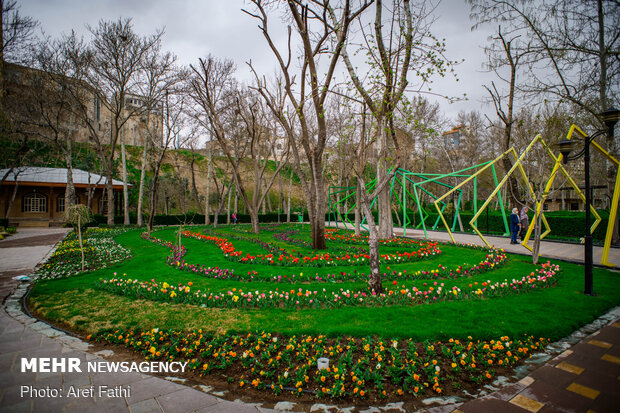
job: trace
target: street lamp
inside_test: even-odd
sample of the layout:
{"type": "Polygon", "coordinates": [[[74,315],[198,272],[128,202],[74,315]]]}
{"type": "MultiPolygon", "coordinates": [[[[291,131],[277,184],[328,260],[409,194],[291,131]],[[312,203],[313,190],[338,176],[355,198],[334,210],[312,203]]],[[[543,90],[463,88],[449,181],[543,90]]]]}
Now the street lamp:
{"type": "Polygon", "coordinates": [[[575,155],[569,156],[574,146],[574,141],[564,139],[558,143],[559,150],[563,156],[564,163],[584,156],[585,182],[585,207],[586,221],[585,223],[586,231],[584,239],[585,248],[584,255],[584,262],[585,270],[584,277],[585,285],[584,294],[589,295],[594,295],[593,290],[593,277],[592,273],[593,267],[593,248],[592,237],[590,229],[591,225],[591,214],[590,209],[592,201],[591,198],[590,175],[590,143],[599,136],[607,134],[610,139],[614,137],[614,129],[615,125],[620,119],[620,110],[611,107],[600,114],[602,120],[607,127],[607,130],[603,129],[597,131],[592,135],[584,138],[584,148],[575,155]]]}

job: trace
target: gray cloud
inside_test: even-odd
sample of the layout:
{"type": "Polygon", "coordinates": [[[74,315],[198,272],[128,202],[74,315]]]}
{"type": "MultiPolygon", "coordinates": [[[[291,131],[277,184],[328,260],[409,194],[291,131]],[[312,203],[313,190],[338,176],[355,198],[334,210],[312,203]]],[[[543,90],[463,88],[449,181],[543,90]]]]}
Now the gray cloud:
{"type": "MultiPolygon", "coordinates": [[[[210,53],[218,57],[231,59],[237,64],[239,77],[243,81],[250,81],[250,74],[245,62],[251,60],[260,73],[271,74],[275,69],[275,60],[257,26],[256,20],[242,12],[241,8],[248,6],[246,1],[240,0],[219,1],[215,0],[202,1],[196,0],[110,0],[106,1],[84,0],[23,0],[19,3],[22,13],[38,19],[46,34],[55,37],[72,30],[87,35],[86,25],[96,25],[98,21],[129,17],[133,20],[136,31],[144,35],[152,33],[159,28],[165,28],[164,47],[179,56],[179,61],[184,64],[196,63],[198,59],[210,53]]],[[[466,60],[456,67],[458,82],[451,76],[435,79],[432,91],[440,94],[458,96],[467,93],[469,101],[449,104],[442,99],[429,97],[440,102],[442,109],[448,118],[454,119],[459,110],[481,110],[492,115],[489,106],[480,103],[485,96],[481,85],[495,79],[492,75],[482,72],[481,66],[485,59],[482,48],[491,32],[487,30],[470,31],[469,6],[462,0],[444,0],[435,11],[436,20],[433,26],[433,33],[439,38],[446,38],[448,57],[453,60],[466,60]]],[[[284,26],[275,15],[271,20],[271,26],[280,42],[284,44],[286,38],[284,26]]]]}

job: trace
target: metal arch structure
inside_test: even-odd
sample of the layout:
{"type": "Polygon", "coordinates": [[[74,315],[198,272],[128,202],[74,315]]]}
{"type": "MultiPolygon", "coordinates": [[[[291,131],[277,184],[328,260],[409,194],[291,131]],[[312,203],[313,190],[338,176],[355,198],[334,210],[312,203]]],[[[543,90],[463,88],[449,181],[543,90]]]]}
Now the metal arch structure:
{"type": "MultiPolygon", "coordinates": [[[[613,156],[596,142],[592,141],[589,145],[604,156],[608,160],[618,168],[614,185],[614,189],[612,197],[612,202],[609,216],[601,262],[602,265],[612,267],[616,266],[608,261],[613,233],[614,224],[618,214],[618,204],[620,200],[620,161],[613,156]]],[[[585,132],[573,123],[570,128],[568,133],[566,139],[570,140],[576,132],[581,138],[585,139],[589,137],[585,132]]],[[[554,171],[562,167],[563,154],[559,154],[556,158],[556,162],[554,166],[554,171]]],[[[552,176],[545,189],[544,196],[548,195],[548,191],[553,182],[554,176],[552,172],[552,176]]],[[[598,220],[592,225],[591,234],[600,221],[597,213],[594,213],[598,220]]],[[[580,198],[585,201],[585,196],[580,193],[580,198]]],[[[532,231],[528,229],[528,233],[532,231]]]]}
{"type": "MultiPolygon", "coordinates": [[[[489,196],[479,211],[470,221],[470,225],[485,244],[490,248],[490,245],[476,226],[476,222],[481,213],[488,205],[492,199],[500,190],[514,172],[518,169],[527,187],[530,194],[535,198],[535,193],[523,168],[522,164],[525,157],[537,143],[541,145],[551,160],[555,162],[549,179],[546,184],[540,201],[537,201],[535,209],[535,218],[530,224],[521,245],[531,252],[532,248],[527,244],[530,238],[538,217],[540,216],[542,222],[545,227],[545,232],[541,234],[541,240],[552,231],[544,215],[543,208],[544,202],[548,195],[558,171],[562,173],[581,199],[585,201],[585,196],[570,175],[561,164],[562,158],[561,154],[556,157],[544,140],[541,135],[537,135],[529,144],[522,154],[518,157],[515,149],[511,148],[493,160],[491,164],[495,163],[507,156],[511,154],[514,159],[514,164],[494,190],[489,196]]],[[[595,223],[591,226],[590,231],[592,233],[600,223],[602,219],[596,210],[591,205],[591,211],[596,218],[595,223]]],[[[603,256],[603,264],[610,265],[607,261],[609,249],[603,256]]],[[[568,136],[572,136],[573,131],[579,128],[572,126],[568,136]]],[[[620,196],[620,191],[614,191],[615,200],[620,196]]],[[[453,189],[458,189],[459,186],[467,183],[467,179],[458,186],[453,189]]],[[[616,180],[616,190],[620,184],[620,181],[616,180]]],[[[611,155],[607,154],[608,159],[614,159],[611,155]]],[[[454,242],[451,232],[449,233],[453,242],[454,242]]],[[[436,200],[435,207],[439,210],[436,200]]],[[[581,130],[582,136],[587,136],[581,130]]],[[[608,235],[611,242],[611,234],[608,235]]],[[[449,192],[443,195],[448,196],[449,192]]],[[[617,204],[616,211],[611,212],[617,213],[617,204]]]]}
{"type": "MultiPolygon", "coordinates": [[[[506,235],[509,231],[504,203],[501,197],[501,189],[517,170],[531,196],[535,197],[534,190],[523,167],[523,160],[536,144],[541,145],[545,152],[554,163],[550,176],[544,188],[542,196],[535,204],[535,218],[531,221],[521,245],[532,252],[532,248],[528,244],[539,216],[546,230],[541,234],[541,240],[552,231],[543,212],[544,202],[548,196],[558,172],[561,172],[580,198],[585,202],[585,196],[562,164],[563,154],[555,155],[541,135],[537,135],[529,144],[520,156],[513,147],[492,160],[478,165],[448,174],[435,174],[415,173],[402,169],[398,169],[391,182],[391,196],[393,193],[395,184],[399,184],[403,187],[401,205],[403,213],[403,227],[405,236],[407,225],[411,223],[406,213],[407,195],[415,202],[421,220],[415,228],[422,228],[427,239],[426,224],[427,212],[422,206],[417,192],[423,192],[435,199],[434,204],[439,215],[431,229],[435,229],[441,219],[452,241],[455,242],[452,232],[455,229],[462,197],[462,187],[473,181],[474,192],[474,217],[468,222],[474,231],[489,248],[491,246],[476,226],[478,219],[496,195],[501,206],[506,235]],[[492,172],[495,188],[478,210],[477,183],[478,176],[488,170],[492,172]],[[448,203],[443,201],[455,192],[459,193],[455,206],[455,214],[451,229],[443,214],[448,203]],[[514,159],[513,166],[498,183],[495,164],[508,155],[514,159]],[[434,183],[450,189],[438,197],[422,186],[430,183],[434,183]],[[466,178],[455,186],[441,181],[447,178],[466,178]],[[407,183],[412,183],[413,191],[407,190],[407,183]],[[472,170],[477,170],[471,174],[464,173],[472,170]]],[[[590,145],[618,168],[601,262],[605,266],[615,267],[608,261],[615,220],[618,215],[618,206],[620,199],[620,161],[614,157],[597,143],[593,141],[590,145]]],[[[330,224],[332,213],[337,223],[338,217],[344,222],[352,224],[347,215],[356,208],[354,202],[347,212],[344,219],[336,206],[355,195],[356,187],[329,187],[329,218],[330,224]],[[338,202],[332,202],[333,196],[344,192],[349,194],[338,202]]],[[[566,138],[570,141],[575,133],[585,139],[589,136],[574,123],[570,128],[566,138]]],[[[596,219],[590,229],[590,233],[594,232],[603,219],[592,205],[590,210],[596,219]]],[[[372,181],[367,188],[371,192],[376,182],[372,181]]],[[[377,200],[373,199],[371,207],[377,200]]]]}
{"type": "MultiPolygon", "coordinates": [[[[415,228],[422,228],[425,238],[428,238],[427,227],[428,212],[424,208],[420,200],[420,194],[424,193],[435,200],[435,204],[441,203],[440,214],[432,225],[434,231],[441,220],[451,234],[450,227],[442,214],[449,203],[443,201],[447,195],[436,195],[428,189],[428,185],[435,184],[448,189],[450,194],[457,192],[459,196],[453,196],[455,211],[452,227],[453,232],[458,222],[458,216],[460,211],[463,192],[460,185],[456,188],[450,184],[443,181],[453,178],[468,178],[466,182],[473,181],[473,201],[474,213],[478,213],[477,185],[479,173],[472,174],[467,172],[482,168],[486,170],[490,168],[495,186],[498,184],[495,168],[490,161],[484,163],[445,174],[418,173],[399,168],[395,173],[390,183],[390,195],[394,195],[395,186],[400,185],[402,190],[402,197],[396,205],[400,204],[402,212],[403,235],[406,235],[407,227],[412,223],[407,213],[407,201],[410,200],[417,208],[417,214],[420,218],[415,228]]],[[[348,217],[355,208],[355,202],[345,211],[343,217],[338,207],[341,204],[346,204],[348,199],[355,198],[356,187],[330,186],[328,194],[329,208],[328,220],[331,225],[332,219],[337,223],[339,219],[343,223],[353,224],[348,217]],[[345,195],[338,200],[334,200],[339,194],[345,195]]],[[[503,200],[500,193],[497,198],[501,204],[501,209],[506,235],[509,231],[503,200]]],[[[367,192],[371,192],[376,184],[376,179],[367,184],[367,192]]],[[[376,199],[372,199],[371,207],[375,205],[376,199]]],[[[362,227],[366,229],[363,225],[365,221],[365,217],[362,221],[362,227]]]]}

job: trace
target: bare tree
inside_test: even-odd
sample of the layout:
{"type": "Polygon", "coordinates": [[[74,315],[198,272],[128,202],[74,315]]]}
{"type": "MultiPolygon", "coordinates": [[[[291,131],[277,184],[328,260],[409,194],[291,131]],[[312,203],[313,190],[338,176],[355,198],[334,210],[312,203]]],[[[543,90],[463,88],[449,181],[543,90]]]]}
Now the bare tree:
{"type": "MultiPolygon", "coordinates": [[[[578,0],[554,0],[539,2],[496,0],[470,0],[472,7],[472,16],[476,21],[476,25],[499,21],[505,22],[511,34],[523,36],[523,45],[529,52],[526,62],[527,74],[517,87],[536,105],[548,99],[559,103],[568,102],[581,110],[588,125],[604,126],[597,114],[620,102],[616,92],[620,87],[620,4],[615,0],[582,1],[578,0]]],[[[608,191],[611,199],[615,174],[615,169],[608,164],[608,191]]],[[[618,156],[618,148],[609,139],[606,146],[614,156],[618,156]]],[[[614,239],[618,240],[618,223],[614,229],[614,239]]]]}
{"type": "MultiPolygon", "coordinates": [[[[485,51],[488,57],[488,65],[489,69],[494,71],[501,80],[508,84],[508,90],[507,95],[498,90],[494,82],[489,86],[485,85],[484,87],[487,91],[494,106],[496,113],[502,124],[503,133],[502,146],[502,151],[506,151],[512,146],[512,133],[514,121],[515,97],[517,89],[517,75],[520,62],[530,51],[523,47],[515,46],[519,40],[520,35],[515,35],[507,40],[500,26],[498,29],[498,36],[494,39],[495,43],[491,47],[487,47],[485,51]],[[502,76],[501,72],[506,66],[509,70],[509,76],[506,78],[502,76]],[[498,42],[501,47],[496,47],[498,42]]],[[[516,179],[512,177],[509,180],[510,198],[513,205],[519,205],[521,197],[516,179]]],[[[508,157],[504,157],[502,161],[505,171],[512,169],[512,162],[508,157]]]]}
{"type": "Polygon", "coordinates": [[[195,76],[191,83],[195,101],[200,105],[208,121],[208,127],[212,129],[231,167],[235,186],[250,214],[253,233],[260,233],[258,214],[260,205],[264,203],[270,189],[284,164],[284,158],[278,160],[278,165],[275,172],[266,184],[261,195],[261,187],[265,177],[265,172],[267,165],[267,159],[276,139],[275,135],[271,134],[265,123],[265,109],[260,98],[250,91],[243,92],[239,91],[233,78],[234,67],[231,62],[222,62],[210,56],[204,60],[200,59],[200,66],[194,69],[195,76]],[[253,166],[253,179],[254,185],[252,199],[247,195],[240,169],[240,161],[248,150],[253,166]],[[239,141],[242,133],[245,138],[246,144],[240,154],[235,154],[230,146],[233,141],[239,141]],[[236,127],[227,127],[226,117],[240,123],[242,130],[236,127]]]}
{"type": "Polygon", "coordinates": [[[149,145],[161,145],[161,102],[165,95],[166,90],[175,86],[179,80],[179,73],[175,68],[176,57],[170,53],[161,53],[161,43],[157,42],[146,52],[142,61],[142,67],[137,85],[137,90],[144,102],[142,114],[144,118],[144,139],[143,146],[137,210],[137,225],[141,226],[143,222],[142,212],[143,206],[146,170],[149,145]]]}
{"type": "MultiPolygon", "coordinates": [[[[372,28],[368,34],[363,30],[365,44],[361,47],[369,57],[370,76],[366,79],[360,77],[350,58],[346,48],[343,48],[342,54],[352,82],[375,119],[377,130],[376,152],[378,157],[377,170],[377,181],[382,181],[387,174],[391,162],[389,152],[389,136],[395,141],[394,113],[410,83],[408,77],[412,71],[417,76],[416,91],[422,91],[430,80],[430,76],[436,73],[443,75],[454,63],[444,57],[445,45],[436,39],[430,31],[430,20],[425,1],[415,5],[415,21],[412,12],[412,3],[408,0],[395,0],[388,6],[384,6],[382,0],[375,0],[375,16],[372,28]],[[390,13],[388,19],[384,21],[384,13],[387,9],[390,13]]],[[[391,238],[393,232],[391,200],[389,190],[385,187],[380,193],[377,201],[379,213],[379,238],[391,238]]]]}
{"type": "MultiPolygon", "coordinates": [[[[143,66],[143,60],[149,50],[157,46],[163,33],[159,30],[156,34],[143,38],[139,37],[134,31],[130,19],[120,19],[113,22],[100,21],[96,27],[88,27],[93,38],[88,50],[91,64],[87,73],[87,81],[92,87],[92,92],[95,96],[96,104],[104,106],[109,113],[109,134],[102,135],[98,126],[99,120],[93,119],[90,111],[82,111],[91,133],[102,162],[105,166],[107,199],[107,220],[109,225],[113,225],[114,213],[114,196],[112,184],[113,180],[116,147],[120,137],[122,128],[132,116],[137,116],[143,109],[140,105],[128,106],[126,100],[133,90],[137,90],[138,76],[143,66]]],[[[124,207],[125,225],[129,222],[126,184],[124,193],[125,203],[124,207]]]]}
{"type": "Polygon", "coordinates": [[[74,35],[54,41],[40,44],[36,53],[35,60],[41,71],[31,71],[32,77],[32,84],[26,89],[25,94],[30,96],[32,115],[30,119],[37,124],[36,129],[39,136],[54,143],[64,156],[67,169],[67,184],[65,192],[65,208],[75,204],[77,199],[73,179],[73,143],[77,129],[76,125],[77,109],[71,89],[75,87],[73,77],[74,71],[83,69],[74,67],[74,62],[70,57],[70,51],[84,45],[76,46],[74,42],[81,42],[74,35]]]}
{"type": "Polygon", "coordinates": [[[312,244],[314,249],[325,249],[325,213],[326,205],[323,170],[323,156],[328,135],[325,105],[331,87],[335,70],[348,34],[350,25],[370,3],[366,1],[353,11],[348,0],[333,7],[328,1],[318,1],[307,4],[294,0],[288,0],[286,14],[291,21],[302,48],[301,66],[296,74],[291,64],[294,58],[291,45],[293,28],[289,26],[287,47],[284,52],[278,49],[269,30],[267,9],[264,0],[252,0],[254,11],[243,10],[259,21],[259,27],[278,62],[282,81],[279,85],[282,89],[295,119],[293,123],[287,115],[285,105],[279,105],[267,89],[266,82],[257,76],[257,88],[287,134],[289,139],[295,168],[301,182],[306,198],[312,234],[312,244]],[[333,12],[332,20],[338,23],[331,25],[327,20],[328,9],[333,12]],[[326,60],[327,70],[320,72],[320,59],[326,60]],[[309,174],[304,171],[301,163],[307,163],[309,174]],[[311,133],[313,121],[316,133],[311,133]],[[312,103],[311,107],[307,104],[308,100],[312,103]]]}
{"type": "Polygon", "coordinates": [[[161,104],[163,133],[161,146],[155,144],[152,148],[155,159],[153,167],[153,182],[152,184],[148,227],[149,234],[153,229],[153,224],[156,211],[160,170],[167,150],[172,146],[173,142],[180,142],[184,139],[182,133],[187,120],[187,114],[185,110],[185,93],[179,89],[167,90],[161,104]]]}
{"type": "Polygon", "coordinates": [[[398,142],[392,134],[393,143],[396,148],[396,160],[388,174],[384,176],[381,180],[377,180],[373,192],[369,195],[365,182],[364,172],[367,162],[367,154],[369,146],[374,143],[367,140],[364,128],[363,127],[360,136],[358,148],[356,152],[357,160],[353,167],[357,182],[357,201],[360,205],[361,211],[367,222],[368,232],[370,275],[368,283],[370,289],[373,294],[379,294],[383,292],[382,281],[380,270],[379,239],[379,229],[377,228],[373,214],[371,210],[371,203],[386,187],[395,174],[401,163],[400,151],[398,149],[398,142]]]}
{"type": "Polygon", "coordinates": [[[4,176],[0,177],[0,186],[15,169],[23,165],[27,159],[35,154],[32,147],[29,134],[19,129],[13,122],[11,110],[5,110],[6,85],[5,80],[5,61],[19,61],[23,60],[21,53],[28,50],[30,44],[34,39],[34,32],[39,23],[35,19],[20,15],[16,0],[0,0],[0,131],[2,135],[10,137],[16,144],[4,149],[0,158],[0,162],[7,170],[4,176]]]}

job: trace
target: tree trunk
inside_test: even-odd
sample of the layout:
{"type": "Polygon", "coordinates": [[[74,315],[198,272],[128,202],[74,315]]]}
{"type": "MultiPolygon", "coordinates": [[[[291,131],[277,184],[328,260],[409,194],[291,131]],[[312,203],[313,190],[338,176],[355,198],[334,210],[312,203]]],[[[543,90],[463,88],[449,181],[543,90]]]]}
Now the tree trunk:
{"type": "Polygon", "coordinates": [[[369,287],[373,295],[382,293],[383,291],[381,275],[380,270],[378,234],[374,218],[367,202],[362,201],[362,210],[367,221],[369,235],[368,240],[369,244],[370,268],[369,287]]]}
{"type": "Polygon", "coordinates": [[[142,227],[143,223],[142,211],[143,207],[144,188],[145,182],[146,169],[148,150],[148,145],[149,141],[148,136],[148,131],[149,117],[147,114],[146,119],[145,136],[144,140],[142,158],[141,167],[141,171],[139,187],[139,193],[137,209],[137,225],[142,227]]]}
{"type": "Polygon", "coordinates": [[[238,209],[239,193],[237,190],[236,186],[234,189],[234,203],[233,212],[236,214],[238,214],[238,209]]]}
{"type": "MultiPolygon", "coordinates": [[[[159,178],[159,174],[161,166],[165,152],[165,146],[163,152],[160,156],[155,165],[152,189],[151,194],[151,198],[149,215],[148,228],[148,234],[153,230],[153,226],[154,216],[156,213],[157,201],[157,197],[159,178]]],[[[166,215],[168,215],[168,211],[166,211],[166,215]]]]}
{"type": "Polygon", "coordinates": [[[10,212],[14,203],[18,189],[19,185],[17,179],[17,177],[15,177],[15,182],[14,189],[8,204],[7,209],[5,216],[5,219],[8,219],[10,215],[10,212]]]}
{"type": "Polygon", "coordinates": [[[362,200],[361,195],[361,187],[359,183],[357,183],[356,192],[355,218],[355,235],[358,236],[361,234],[361,204],[362,200]]]}
{"type": "Polygon", "coordinates": [[[313,161],[315,174],[312,186],[312,197],[310,205],[308,205],[308,213],[311,224],[312,232],[312,239],[313,249],[318,250],[322,250],[326,249],[325,230],[325,203],[323,174],[321,172],[321,158],[315,153],[313,161]]]}
{"type": "Polygon", "coordinates": [[[278,172],[278,177],[279,197],[279,201],[278,212],[279,214],[283,212],[284,210],[284,195],[282,182],[281,175],[281,171],[278,172]]]}
{"type": "MultiPolygon", "coordinates": [[[[231,180],[227,186],[226,192],[222,194],[222,195],[219,200],[219,205],[214,217],[214,228],[217,228],[219,216],[224,205],[224,203],[229,193],[230,193],[231,187],[233,184],[231,180]]],[[[224,191],[224,188],[221,189],[224,191]]]]}
{"type": "Polygon", "coordinates": [[[263,181],[265,193],[265,197],[267,205],[268,212],[273,212],[273,207],[270,198],[269,193],[267,182],[265,178],[263,178],[263,181]]]}
{"type": "Polygon", "coordinates": [[[107,226],[114,226],[114,199],[113,180],[112,167],[108,164],[107,179],[105,186],[107,195],[107,226]]]}
{"type": "MultiPolygon", "coordinates": [[[[390,191],[388,184],[379,192],[377,198],[379,226],[377,237],[380,239],[390,239],[393,235],[393,227],[390,191]]],[[[377,122],[380,128],[379,137],[380,143],[378,149],[379,161],[377,167],[377,174],[376,179],[377,183],[383,180],[384,177],[387,176],[387,161],[386,157],[387,151],[387,119],[382,119],[377,122]]]]}
{"type": "Polygon", "coordinates": [[[65,153],[65,158],[67,166],[67,184],[65,192],[65,211],[71,206],[76,203],[76,193],[73,179],[72,168],[72,137],[68,135],[66,139],[67,147],[65,153]]]}
{"type": "MultiPolygon", "coordinates": [[[[267,200],[267,196],[266,194],[263,198],[262,205],[261,203],[262,214],[265,215],[266,213],[266,206],[267,200]]],[[[259,184],[257,188],[259,190],[264,190],[264,189],[260,183],[259,184]]]]}
{"type": "Polygon", "coordinates": [[[532,251],[532,262],[534,265],[538,264],[540,253],[541,232],[542,222],[542,213],[537,215],[535,210],[534,222],[535,221],[534,235],[535,233],[532,251]]]}
{"type": "Polygon", "coordinates": [[[230,224],[231,214],[231,200],[232,192],[229,188],[228,194],[227,211],[227,218],[226,223],[229,224],[230,224]]]}
{"type": "Polygon", "coordinates": [[[127,172],[126,158],[125,141],[125,127],[121,131],[121,150],[122,164],[123,186],[123,201],[124,221],[124,225],[130,225],[130,221],[128,208],[129,202],[128,195],[127,172]]]}
{"type": "Polygon", "coordinates": [[[291,199],[292,185],[292,181],[293,175],[291,169],[290,173],[289,182],[288,194],[287,205],[287,223],[291,222],[290,217],[291,219],[291,199]]]}
{"type": "Polygon", "coordinates": [[[159,168],[156,168],[154,175],[152,189],[151,194],[150,207],[148,225],[148,231],[149,235],[153,228],[154,216],[156,212],[156,208],[157,200],[156,196],[158,188],[158,176],[159,168]]]}
{"type": "Polygon", "coordinates": [[[195,160],[194,154],[192,152],[192,160],[190,165],[192,182],[192,191],[193,191],[198,210],[202,210],[202,206],[200,200],[199,194],[197,188],[195,176],[195,172],[194,168],[195,160]]]}
{"type": "Polygon", "coordinates": [[[85,266],[85,260],[83,243],[81,227],[81,214],[78,213],[78,230],[79,242],[81,253],[81,270],[83,273],[85,266]]]}
{"type": "Polygon", "coordinates": [[[209,152],[208,162],[207,179],[206,188],[205,211],[205,225],[210,225],[210,183],[212,171],[212,150],[210,147],[209,152]]]}
{"type": "Polygon", "coordinates": [[[258,211],[253,208],[249,208],[249,211],[251,219],[252,232],[259,235],[260,231],[259,222],[258,211]]]}

